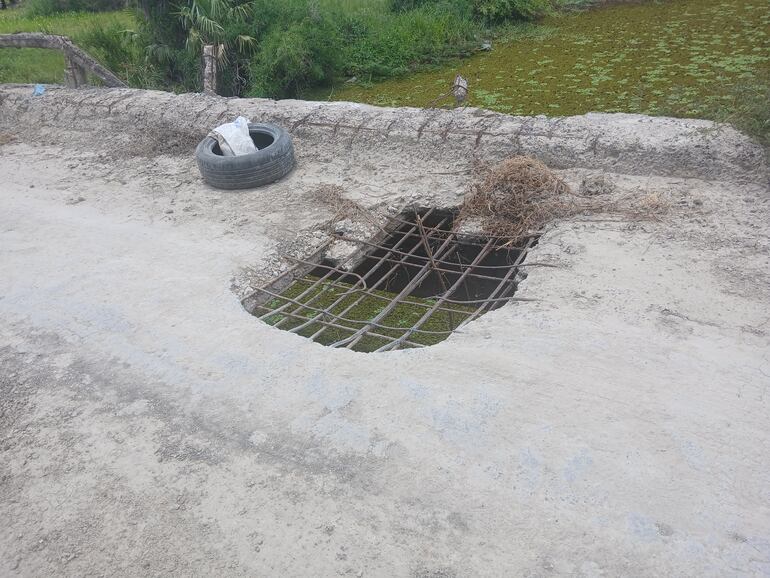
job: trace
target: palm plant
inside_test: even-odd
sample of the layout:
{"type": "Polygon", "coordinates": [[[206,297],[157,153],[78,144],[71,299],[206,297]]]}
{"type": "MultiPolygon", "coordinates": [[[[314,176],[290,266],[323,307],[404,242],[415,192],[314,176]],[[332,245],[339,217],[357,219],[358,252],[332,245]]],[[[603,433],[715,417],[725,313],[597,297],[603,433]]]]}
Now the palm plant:
{"type": "Polygon", "coordinates": [[[186,45],[188,49],[199,52],[203,45],[216,45],[219,59],[225,64],[229,64],[234,48],[237,55],[247,55],[252,52],[256,44],[256,39],[245,31],[246,26],[253,13],[253,1],[240,2],[236,0],[189,0],[180,6],[177,13],[181,20],[183,26],[187,31],[186,45]]]}
{"type": "Polygon", "coordinates": [[[231,82],[231,92],[238,96],[247,82],[242,73],[248,70],[248,61],[257,44],[256,38],[250,34],[249,24],[254,12],[253,0],[187,0],[178,4],[177,15],[186,34],[185,46],[189,52],[200,54],[204,46],[213,44],[215,57],[220,64],[220,70],[231,82]]]}

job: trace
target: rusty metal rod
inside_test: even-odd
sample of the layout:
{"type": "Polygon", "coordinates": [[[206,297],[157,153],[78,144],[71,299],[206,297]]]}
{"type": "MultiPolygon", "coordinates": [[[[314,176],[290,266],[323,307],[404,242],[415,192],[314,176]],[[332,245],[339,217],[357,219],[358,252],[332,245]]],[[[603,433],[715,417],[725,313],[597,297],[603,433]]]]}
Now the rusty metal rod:
{"type": "MultiPolygon", "coordinates": [[[[518,267],[520,263],[526,256],[528,250],[534,242],[534,239],[530,238],[525,248],[521,252],[517,261],[508,273],[504,277],[495,289],[486,300],[495,299],[499,293],[500,295],[509,289],[505,286],[518,271],[518,267]]],[[[465,319],[459,324],[457,329],[460,329],[481,315],[485,309],[489,304],[489,302],[481,305],[470,317],[465,319]]],[[[513,298],[509,296],[508,300],[512,300],[513,298]]],[[[521,297],[516,300],[522,299],[521,297]]]]}
{"type": "MultiPolygon", "coordinates": [[[[388,248],[374,243],[341,235],[335,235],[336,238],[346,241],[363,244],[376,249],[389,250],[388,248]]],[[[537,262],[523,263],[516,266],[523,267],[534,267],[536,266],[558,268],[559,266],[554,264],[537,262]]],[[[490,269],[509,269],[513,264],[506,265],[480,265],[475,268],[490,269]]],[[[439,259],[434,259],[437,263],[441,263],[453,266],[457,266],[459,264],[452,261],[448,261],[439,259]]],[[[410,255],[414,258],[429,261],[429,258],[419,255],[410,255]]],[[[391,250],[392,252],[403,255],[408,254],[403,252],[395,250],[391,250]]],[[[510,252],[515,249],[498,249],[510,252]]],[[[411,264],[408,265],[421,266],[420,264],[411,264]]],[[[379,259],[374,257],[365,257],[372,259],[379,259]]],[[[515,248],[521,252],[521,248],[515,248]]],[[[465,244],[461,242],[459,244],[465,244]]]]}
{"type": "MultiPolygon", "coordinates": [[[[429,274],[430,270],[429,263],[428,262],[394,299],[391,303],[386,306],[379,314],[374,317],[370,323],[377,323],[394,309],[402,299],[410,294],[424,279],[429,274]]],[[[353,347],[361,338],[368,328],[364,327],[357,332],[352,338],[338,341],[331,345],[333,347],[338,347],[343,345],[348,348],[353,347]]],[[[450,233],[434,254],[441,255],[445,250],[447,255],[451,254],[458,249],[458,245],[450,243],[455,235],[450,233]]]]}
{"type": "MultiPolygon", "coordinates": [[[[372,325],[384,330],[404,332],[407,328],[385,325],[366,320],[357,320],[334,316],[346,322],[358,324],[372,325]]],[[[300,309],[305,309],[316,312],[323,313],[323,309],[304,305],[303,303],[294,299],[277,294],[264,289],[259,290],[277,299],[283,299],[299,306],[300,309]]],[[[291,314],[304,320],[309,318],[297,315],[293,312],[284,312],[277,313],[271,310],[267,317],[274,315],[282,316],[291,314]]],[[[419,330],[420,333],[440,335],[444,335],[452,331],[439,331],[419,330]]],[[[323,324],[328,324],[329,322],[316,319],[312,321],[323,324]]],[[[356,331],[356,328],[346,327],[351,331],[356,331]]],[[[470,311],[465,314],[470,314],[470,311]]],[[[264,306],[258,306],[264,308],[264,306]]],[[[296,328],[292,328],[292,331],[296,328]]]]}
{"type": "MultiPolygon", "coordinates": [[[[461,269],[457,270],[452,270],[444,268],[435,268],[439,271],[456,275],[460,275],[469,264],[455,263],[453,264],[461,269]]],[[[503,277],[497,276],[485,275],[474,273],[468,274],[471,278],[498,281],[503,277]]],[[[402,265],[410,267],[420,268],[424,265],[421,263],[415,263],[403,262],[402,265]]],[[[385,258],[378,259],[378,260],[401,263],[401,261],[385,258]]],[[[515,265],[511,264],[504,267],[507,270],[515,265]]],[[[474,267],[476,270],[478,267],[474,267]]]]}
{"type": "MultiPolygon", "coordinates": [[[[332,268],[332,269],[320,278],[296,297],[300,298],[303,297],[311,293],[322,283],[334,275],[336,270],[332,268]]],[[[313,300],[317,299],[327,289],[325,288],[312,297],[313,300]]],[[[281,310],[288,309],[288,303],[278,308],[281,310]]],[[[279,328],[283,323],[283,319],[274,326],[279,328]]],[[[346,263],[354,256],[353,255],[351,255],[343,262],[346,263]]],[[[264,315],[259,318],[263,319],[264,315]]]]}
{"type": "MultiPolygon", "coordinates": [[[[290,274],[295,272],[299,268],[298,264],[297,266],[291,267],[269,282],[263,287],[273,286],[276,282],[290,274]]],[[[333,243],[333,239],[327,239],[314,253],[314,255],[320,255],[327,247],[333,243]]],[[[254,297],[259,292],[258,288],[241,299],[242,306],[246,307],[246,301],[254,297]]]]}
{"type": "MultiPolygon", "coordinates": [[[[328,328],[333,328],[351,332],[355,331],[355,329],[338,324],[326,321],[318,321],[317,323],[328,326],[328,328]]],[[[374,332],[367,333],[367,335],[392,341],[398,338],[374,332]]],[[[299,319],[305,319],[300,315],[289,312],[279,314],[299,319]]],[[[405,343],[413,347],[420,348],[425,345],[410,341],[406,341],[405,343]]]]}
{"type": "MultiPolygon", "coordinates": [[[[405,259],[415,251],[416,251],[419,245],[415,245],[398,263],[400,264],[398,265],[391,266],[380,279],[376,281],[372,287],[372,291],[389,279],[393,274],[399,270],[399,265],[404,263],[405,259]]],[[[365,296],[363,295],[357,299],[343,310],[339,315],[343,315],[351,310],[363,300],[365,296]]],[[[378,269],[382,264],[384,260],[379,260],[376,264],[365,276],[366,277],[378,269]]],[[[396,249],[394,247],[398,247],[404,239],[401,239],[389,252],[385,254],[386,256],[396,249]]],[[[368,295],[375,297],[380,297],[375,294],[367,292],[368,295]]],[[[323,331],[319,330],[313,337],[314,338],[323,331]]],[[[338,300],[339,304],[345,296],[341,296],[338,300]]],[[[416,228],[416,224],[414,224],[412,231],[416,228]]],[[[338,305],[334,302],[331,307],[338,305]]],[[[446,219],[440,221],[443,223],[446,219]]]]}
{"type": "MultiPolygon", "coordinates": [[[[486,247],[481,250],[470,265],[464,272],[441,297],[433,308],[424,313],[422,317],[409,329],[404,334],[400,339],[402,341],[408,338],[411,334],[419,329],[434,313],[437,307],[441,305],[447,297],[459,287],[465,278],[472,270],[474,265],[483,260],[492,248],[494,241],[493,239],[489,239],[486,247]]],[[[395,341],[391,346],[378,349],[377,351],[383,351],[387,349],[393,349],[399,346],[399,341],[395,341]]]]}
{"type": "MultiPolygon", "coordinates": [[[[342,303],[352,292],[348,291],[341,295],[325,309],[330,313],[331,309],[342,303]]],[[[376,265],[367,271],[363,278],[365,280],[377,271],[383,262],[378,262],[376,265]]],[[[342,311],[339,315],[343,315],[349,311],[363,299],[363,296],[356,300],[342,311]]],[[[371,289],[375,289],[381,284],[384,279],[390,276],[393,272],[394,268],[391,268],[384,277],[377,281],[371,289]]],[[[323,328],[312,335],[311,339],[315,340],[323,332],[323,328]]],[[[406,239],[402,238],[394,245],[394,249],[402,244],[406,239]]],[[[416,224],[412,226],[412,230],[416,229],[416,224]]],[[[367,291],[363,293],[375,296],[367,291]]],[[[312,298],[309,302],[314,302],[312,298]]],[[[391,253],[386,253],[387,255],[391,253]]]]}

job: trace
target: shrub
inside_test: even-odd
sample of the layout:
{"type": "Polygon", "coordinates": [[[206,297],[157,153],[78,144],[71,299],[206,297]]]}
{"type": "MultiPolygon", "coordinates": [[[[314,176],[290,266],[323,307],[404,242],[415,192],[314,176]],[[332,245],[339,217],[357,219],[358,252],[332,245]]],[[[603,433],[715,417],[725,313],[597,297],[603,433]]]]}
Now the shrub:
{"type": "Polygon", "coordinates": [[[549,0],[473,0],[473,11],[475,15],[490,23],[508,20],[527,20],[536,18],[546,13],[551,7],[549,0]]]}
{"type": "Polygon", "coordinates": [[[733,90],[731,95],[733,99],[731,111],[725,115],[724,121],[731,123],[740,130],[753,137],[770,151],[770,84],[755,83],[738,87],[733,90]]]}
{"type": "Polygon", "coordinates": [[[405,12],[418,9],[425,7],[432,7],[437,8],[443,11],[451,11],[460,14],[471,15],[472,9],[471,0],[389,0],[389,5],[391,12],[405,12]]]}
{"type": "Polygon", "coordinates": [[[416,9],[422,6],[428,4],[435,3],[436,0],[390,0],[390,10],[394,12],[403,12],[416,9]]]}
{"type": "MultiPolygon", "coordinates": [[[[482,28],[474,14],[474,6],[483,0],[215,0],[225,7],[247,6],[249,17],[226,23],[219,17],[215,28],[216,43],[224,43],[229,49],[227,58],[220,68],[220,86],[233,95],[284,97],[300,96],[306,89],[330,83],[339,76],[356,76],[364,80],[393,76],[407,72],[420,65],[434,63],[445,58],[469,54],[477,43],[482,28]],[[238,41],[243,38],[249,38],[248,47],[238,41]]],[[[183,83],[184,87],[197,88],[200,54],[191,52],[190,39],[213,32],[195,24],[193,16],[202,12],[195,5],[205,8],[216,3],[212,0],[137,0],[145,15],[145,34],[150,60],[168,73],[170,83],[183,83]]],[[[506,0],[521,7],[550,0],[506,0]]]]}
{"type": "Polygon", "coordinates": [[[292,23],[285,27],[274,28],[264,37],[250,68],[251,85],[250,96],[267,96],[276,98],[300,95],[303,90],[311,86],[327,84],[331,82],[339,66],[341,51],[340,39],[335,27],[326,19],[308,17],[301,21],[292,23]]]}
{"type": "Polygon", "coordinates": [[[200,78],[201,54],[196,54],[186,49],[187,32],[184,28],[182,20],[178,15],[178,4],[173,0],[136,0],[140,15],[139,38],[144,48],[145,61],[154,68],[163,72],[163,82],[166,87],[187,91],[199,90],[200,78]]]}
{"type": "Polygon", "coordinates": [[[116,23],[105,26],[94,26],[77,35],[75,41],[109,69],[131,86],[146,88],[162,88],[163,75],[146,58],[143,42],[138,34],[130,30],[126,30],[116,23]]]}
{"type": "Polygon", "coordinates": [[[108,11],[126,8],[129,3],[127,0],[27,0],[23,6],[29,16],[45,16],[57,13],[79,11],[85,12],[108,11]]]}
{"type": "Polygon", "coordinates": [[[455,7],[437,6],[428,6],[405,13],[391,14],[389,18],[361,16],[358,28],[367,32],[352,40],[346,52],[346,62],[343,72],[347,75],[370,77],[384,77],[402,74],[421,64],[433,63],[443,58],[464,54],[468,52],[478,33],[478,28],[472,21],[457,12],[455,7]]]}

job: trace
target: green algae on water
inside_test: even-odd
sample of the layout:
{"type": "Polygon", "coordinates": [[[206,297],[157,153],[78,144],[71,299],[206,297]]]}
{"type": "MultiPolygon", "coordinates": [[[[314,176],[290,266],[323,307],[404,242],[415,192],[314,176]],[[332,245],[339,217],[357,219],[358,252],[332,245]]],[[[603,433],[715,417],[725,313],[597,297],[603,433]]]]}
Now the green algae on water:
{"type": "Polygon", "coordinates": [[[450,86],[458,72],[469,79],[470,92],[467,104],[510,114],[563,116],[591,112],[639,112],[653,114],[674,111],[680,116],[696,116],[733,98],[730,88],[756,83],[770,84],[770,0],[672,0],[634,5],[621,5],[577,13],[549,17],[542,24],[549,30],[548,34],[527,36],[434,71],[418,73],[368,86],[348,85],[332,95],[333,100],[349,100],[389,106],[428,106],[450,86]]]}
{"type": "MultiPolygon", "coordinates": [[[[296,281],[283,292],[281,296],[300,302],[294,304],[278,296],[258,308],[255,314],[264,315],[289,303],[287,307],[263,319],[270,325],[280,324],[280,329],[291,330],[305,324],[297,333],[305,337],[310,337],[319,332],[316,342],[327,345],[351,336],[384,309],[396,295],[387,291],[373,290],[375,296],[361,295],[352,284],[336,281],[326,281],[312,287],[319,279],[309,275],[296,281]],[[343,326],[340,328],[327,326],[312,320],[323,309],[328,309],[328,314],[321,319],[343,326]],[[298,303],[307,304],[307,308],[298,303]]],[[[414,326],[435,303],[435,299],[410,296],[407,300],[401,301],[377,323],[388,328],[377,328],[359,341],[352,349],[361,352],[371,352],[389,343],[390,339],[375,336],[374,332],[394,339],[400,337],[414,326]]],[[[444,340],[465,320],[476,310],[472,307],[450,303],[445,303],[418,328],[426,333],[415,332],[408,335],[408,341],[420,345],[432,345],[444,340]]]]}

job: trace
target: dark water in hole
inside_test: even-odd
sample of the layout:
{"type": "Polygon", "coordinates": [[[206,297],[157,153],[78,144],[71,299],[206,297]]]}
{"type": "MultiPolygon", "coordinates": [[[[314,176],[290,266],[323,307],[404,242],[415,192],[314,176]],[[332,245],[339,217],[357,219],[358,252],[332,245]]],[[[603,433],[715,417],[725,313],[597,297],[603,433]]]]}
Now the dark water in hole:
{"type": "MultiPolygon", "coordinates": [[[[408,222],[400,225],[382,244],[384,248],[372,250],[354,270],[355,274],[366,278],[367,286],[391,292],[398,293],[406,287],[426,263],[428,253],[418,230],[406,237],[415,221],[415,214],[399,217],[408,222]],[[401,252],[390,256],[391,261],[379,261],[394,247],[401,252]],[[376,284],[395,267],[395,271],[382,283],[376,284]],[[411,253],[407,257],[400,253],[411,253]],[[402,259],[404,263],[396,263],[402,259]]],[[[431,271],[410,294],[417,297],[429,298],[440,295],[455,284],[461,276],[463,268],[467,268],[481,252],[487,240],[483,238],[463,238],[463,242],[453,240],[442,247],[454,222],[454,214],[434,211],[422,220],[425,228],[441,228],[437,231],[429,231],[429,245],[434,259],[442,261],[437,265],[446,271],[431,271]]],[[[491,279],[468,276],[447,297],[460,301],[484,299],[490,296],[510,270],[509,265],[513,265],[522,252],[518,247],[495,248],[477,264],[472,274],[485,276],[491,279]],[[482,267],[498,267],[489,270],[482,267]]],[[[515,291],[515,275],[509,275],[504,288],[495,297],[508,297],[515,291]]],[[[333,278],[353,284],[358,280],[354,275],[336,274],[333,278]]],[[[312,273],[321,276],[328,273],[328,269],[318,268],[312,273]]],[[[500,301],[489,309],[501,306],[506,302],[500,301]]]]}

